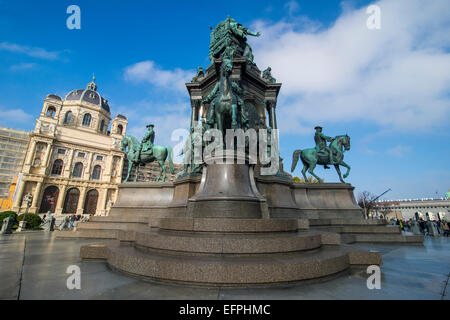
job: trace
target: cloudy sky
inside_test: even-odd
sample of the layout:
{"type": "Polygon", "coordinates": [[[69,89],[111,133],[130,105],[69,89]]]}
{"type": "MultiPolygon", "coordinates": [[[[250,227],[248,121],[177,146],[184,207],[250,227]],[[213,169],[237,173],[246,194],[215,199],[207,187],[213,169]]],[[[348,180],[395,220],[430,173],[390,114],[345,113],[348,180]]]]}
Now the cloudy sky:
{"type": "MultiPolygon", "coordinates": [[[[113,116],[121,112],[129,118],[129,133],[141,138],[147,122],[156,124],[156,144],[176,145],[175,139],[188,127],[190,107],[184,83],[192,77],[197,66],[208,67],[209,26],[214,26],[229,15],[254,31],[261,31],[261,38],[250,38],[256,63],[261,70],[271,65],[273,76],[283,84],[278,100],[278,115],[281,153],[286,168],[290,168],[292,151],[313,146],[314,125],[322,125],[326,134],[332,136],[348,133],[352,139],[351,149],[346,155],[346,162],[353,166],[348,181],[356,187],[357,192],[365,190],[378,194],[391,187],[385,199],[440,197],[450,188],[450,132],[450,17],[447,0],[319,1],[315,0],[291,1],[230,1],[214,3],[210,1],[38,1],[0,1],[0,125],[31,131],[42,106],[43,98],[51,92],[64,96],[73,89],[84,88],[95,72],[100,93],[109,100],[113,116]],[[81,8],[81,30],[69,30],[66,25],[67,7],[75,3],[81,8]],[[369,4],[380,7],[380,29],[369,29],[367,25],[369,4]]],[[[338,181],[335,171],[317,168],[316,172],[328,182],[338,181]]],[[[294,174],[300,175],[300,167],[294,174]]]]}

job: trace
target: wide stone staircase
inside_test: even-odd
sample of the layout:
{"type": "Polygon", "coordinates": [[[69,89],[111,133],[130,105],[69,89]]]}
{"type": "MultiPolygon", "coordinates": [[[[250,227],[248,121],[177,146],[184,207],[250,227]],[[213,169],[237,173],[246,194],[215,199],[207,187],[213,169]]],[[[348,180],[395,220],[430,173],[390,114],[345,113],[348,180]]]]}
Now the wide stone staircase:
{"type": "Polygon", "coordinates": [[[402,232],[399,226],[387,225],[383,220],[347,219],[309,219],[309,223],[312,230],[319,230],[341,234],[341,241],[348,244],[362,242],[375,242],[394,243],[423,244],[423,236],[419,235],[415,235],[409,232],[402,232]]]}
{"type": "MultiPolygon", "coordinates": [[[[160,218],[150,220],[150,226],[137,230],[116,230],[118,239],[107,243],[84,246],[81,250],[81,257],[85,259],[105,259],[111,268],[139,277],[200,285],[219,285],[219,286],[276,284],[331,276],[344,271],[355,265],[381,264],[381,253],[358,251],[350,246],[342,245],[338,235],[314,230],[302,229],[305,225],[296,219],[231,219],[209,218],[160,218]]],[[[86,228],[76,232],[85,232],[86,228]]]]}

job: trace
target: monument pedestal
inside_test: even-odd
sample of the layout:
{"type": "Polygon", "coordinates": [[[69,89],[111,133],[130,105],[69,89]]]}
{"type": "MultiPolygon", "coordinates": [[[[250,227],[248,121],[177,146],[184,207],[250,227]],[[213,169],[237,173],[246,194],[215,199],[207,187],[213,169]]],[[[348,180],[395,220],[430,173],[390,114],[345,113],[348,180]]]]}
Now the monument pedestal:
{"type": "Polygon", "coordinates": [[[248,158],[236,155],[227,155],[223,156],[206,158],[205,161],[209,164],[203,168],[203,173],[201,182],[197,193],[189,200],[187,212],[187,217],[218,218],[268,218],[268,210],[266,200],[259,192],[255,185],[253,173],[253,167],[248,164],[248,158]]]}

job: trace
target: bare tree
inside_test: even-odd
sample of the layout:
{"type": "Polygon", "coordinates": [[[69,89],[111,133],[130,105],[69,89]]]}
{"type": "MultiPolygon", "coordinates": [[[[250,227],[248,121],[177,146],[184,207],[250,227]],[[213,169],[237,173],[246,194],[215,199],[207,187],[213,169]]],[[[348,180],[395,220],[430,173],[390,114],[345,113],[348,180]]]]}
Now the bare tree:
{"type": "Polygon", "coordinates": [[[364,218],[368,220],[368,212],[369,212],[375,207],[376,203],[376,196],[368,191],[364,191],[358,194],[358,205],[362,208],[364,209],[364,218]]]}

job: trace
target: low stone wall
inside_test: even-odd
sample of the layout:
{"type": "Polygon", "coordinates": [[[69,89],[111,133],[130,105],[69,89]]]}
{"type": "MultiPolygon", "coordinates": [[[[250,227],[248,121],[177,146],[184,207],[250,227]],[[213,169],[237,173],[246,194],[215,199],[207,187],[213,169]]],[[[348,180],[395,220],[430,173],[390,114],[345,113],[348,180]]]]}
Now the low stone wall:
{"type": "MultiPolygon", "coordinates": [[[[335,218],[358,219],[362,218],[361,210],[355,200],[353,192],[354,187],[349,184],[332,183],[314,184],[301,184],[293,183],[288,180],[274,176],[265,177],[261,176],[256,179],[256,186],[263,197],[267,199],[267,203],[271,217],[278,218],[337,219],[335,218]]],[[[118,199],[111,209],[110,216],[129,215],[134,215],[154,217],[168,217],[172,216],[181,217],[186,216],[186,211],[188,204],[188,200],[194,196],[198,190],[201,180],[201,176],[180,178],[174,182],[159,183],[151,182],[126,183],[119,185],[118,199]]]]}

